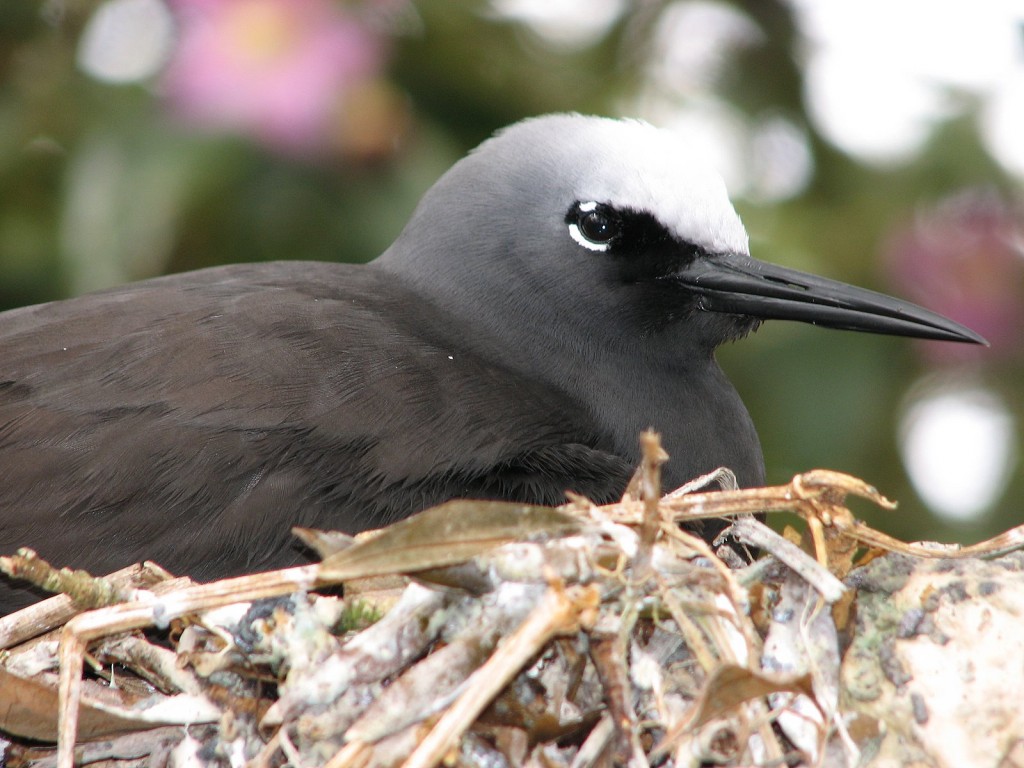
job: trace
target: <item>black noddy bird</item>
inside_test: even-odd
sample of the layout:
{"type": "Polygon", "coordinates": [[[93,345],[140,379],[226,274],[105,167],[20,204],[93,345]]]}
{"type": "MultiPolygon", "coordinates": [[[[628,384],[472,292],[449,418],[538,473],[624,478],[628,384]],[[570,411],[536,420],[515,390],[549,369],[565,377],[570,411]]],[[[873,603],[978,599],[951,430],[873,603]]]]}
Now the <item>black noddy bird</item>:
{"type": "MultiPolygon", "coordinates": [[[[746,408],[713,357],[718,345],[748,335],[764,318],[794,319],[835,328],[977,343],[984,340],[956,322],[897,299],[755,260],[748,253],[748,238],[721,179],[672,134],[638,121],[558,115],[529,119],[504,130],[457,163],[427,192],[395,244],[369,265],[296,262],[231,265],[153,279],[81,297],[0,313],[0,554],[28,545],[54,563],[103,574],[144,558],[203,580],[291,564],[302,559],[289,531],[295,525],[356,531],[383,525],[456,496],[560,504],[569,489],[601,503],[619,498],[639,459],[638,433],[653,425],[670,455],[663,478],[669,488],[723,465],[732,469],[743,487],[764,482],[760,443],[746,408]]],[[[17,583],[0,579],[0,613],[37,598],[17,583]]]]}

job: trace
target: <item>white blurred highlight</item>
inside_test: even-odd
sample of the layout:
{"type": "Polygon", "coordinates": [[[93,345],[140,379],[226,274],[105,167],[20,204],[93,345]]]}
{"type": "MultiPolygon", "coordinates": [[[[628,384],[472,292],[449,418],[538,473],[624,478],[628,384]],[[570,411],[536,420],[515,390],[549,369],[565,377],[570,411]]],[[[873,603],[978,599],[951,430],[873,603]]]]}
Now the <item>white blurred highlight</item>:
{"type": "Polygon", "coordinates": [[[80,69],[94,79],[113,84],[126,84],[146,80],[159,72],[169,56],[174,36],[174,25],[169,11],[161,0],[108,0],[99,6],[86,25],[78,46],[77,59],[80,69]]]}
{"type": "Polygon", "coordinates": [[[491,12],[494,17],[522,24],[551,47],[570,50],[584,48],[601,40],[624,10],[626,0],[490,0],[491,12]]]}
{"type": "Polygon", "coordinates": [[[1024,134],[1024,50],[1019,29],[1024,21],[1024,3],[1019,0],[946,0],[937,3],[930,0],[790,0],[805,41],[806,85],[805,98],[809,112],[822,133],[843,150],[867,161],[888,164],[912,159],[931,135],[932,127],[945,118],[968,111],[979,101],[986,116],[984,134],[989,151],[1013,172],[1024,173],[1020,136],[1024,134]]]}
{"type": "Polygon", "coordinates": [[[905,408],[900,425],[900,452],[912,484],[925,503],[939,516],[953,521],[966,521],[979,517],[997,502],[1005,490],[1016,461],[1016,431],[1013,417],[1006,405],[996,393],[976,383],[943,384],[925,384],[905,408]]]}

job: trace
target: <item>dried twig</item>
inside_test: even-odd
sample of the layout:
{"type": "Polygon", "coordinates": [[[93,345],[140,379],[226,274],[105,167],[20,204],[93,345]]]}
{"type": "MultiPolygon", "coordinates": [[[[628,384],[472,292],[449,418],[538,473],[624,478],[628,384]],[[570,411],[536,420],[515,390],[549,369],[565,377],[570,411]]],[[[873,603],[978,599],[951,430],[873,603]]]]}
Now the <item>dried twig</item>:
{"type": "Polygon", "coordinates": [[[83,660],[88,643],[100,637],[155,625],[165,625],[170,621],[197,610],[205,610],[233,603],[286,594],[299,590],[307,590],[317,585],[317,566],[304,566],[267,573],[225,580],[206,585],[195,586],[142,603],[127,603],[82,614],[69,621],[61,631],[58,730],[58,768],[73,768],[78,719],[78,703],[81,696],[83,660]]]}
{"type": "Polygon", "coordinates": [[[432,768],[454,745],[456,741],[497,694],[550,639],[558,635],[575,632],[593,624],[600,601],[600,590],[595,586],[574,586],[566,588],[557,585],[551,587],[527,620],[468,680],[465,690],[446,712],[405,763],[402,768],[432,768]]]}

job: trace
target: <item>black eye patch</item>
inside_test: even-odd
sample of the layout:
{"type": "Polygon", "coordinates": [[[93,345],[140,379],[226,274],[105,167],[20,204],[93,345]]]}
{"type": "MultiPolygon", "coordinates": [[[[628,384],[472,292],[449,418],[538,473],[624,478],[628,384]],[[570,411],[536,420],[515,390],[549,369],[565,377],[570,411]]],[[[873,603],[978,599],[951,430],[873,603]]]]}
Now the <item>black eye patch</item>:
{"type": "Polygon", "coordinates": [[[566,214],[565,221],[568,226],[570,236],[582,247],[598,252],[607,252],[627,258],[633,257],[642,258],[659,251],[672,250],[678,254],[680,247],[684,251],[696,251],[696,247],[683,243],[679,243],[655,217],[646,212],[615,208],[609,205],[592,201],[576,202],[566,214]]]}

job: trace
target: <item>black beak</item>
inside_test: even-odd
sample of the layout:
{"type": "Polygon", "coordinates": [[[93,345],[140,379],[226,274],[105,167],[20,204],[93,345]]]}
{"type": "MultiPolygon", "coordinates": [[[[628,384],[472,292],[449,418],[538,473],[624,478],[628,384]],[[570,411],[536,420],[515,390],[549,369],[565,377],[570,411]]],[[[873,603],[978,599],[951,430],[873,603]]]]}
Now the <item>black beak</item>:
{"type": "Polygon", "coordinates": [[[921,307],[886,295],[760,261],[738,254],[697,255],[685,269],[673,276],[690,287],[700,296],[699,305],[704,310],[750,316],[755,318],[796,320],[833,328],[988,345],[984,338],[962,325],[921,307]]]}

